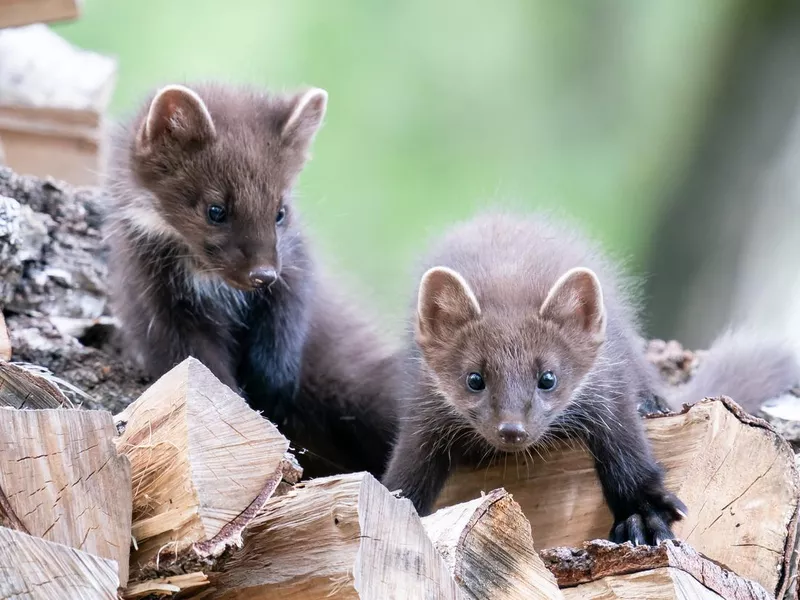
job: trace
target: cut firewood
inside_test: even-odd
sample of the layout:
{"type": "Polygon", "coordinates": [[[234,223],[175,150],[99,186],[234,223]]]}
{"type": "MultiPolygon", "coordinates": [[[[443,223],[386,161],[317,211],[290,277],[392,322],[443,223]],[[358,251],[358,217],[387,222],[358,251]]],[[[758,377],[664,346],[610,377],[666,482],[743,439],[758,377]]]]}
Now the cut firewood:
{"type": "Polygon", "coordinates": [[[127,579],[131,520],[130,466],[126,457],[118,455],[113,440],[116,433],[111,415],[107,412],[72,410],[19,410],[0,407],[0,524],[55,542],[70,546],[103,558],[114,560],[119,566],[119,580],[124,584],[127,579]]]}
{"type": "Polygon", "coordinates": [[[77,18],[80,12],[80,4],[78,0],[0,0],[0,28],[17,27],[37,23],[41,23],[70,20],[77,18]]]}
{"type": "Polygon", "coordinates": [[[535,599],[552,600],[564,598],[555,580],[535,551],[531,534],[531,528],[520,507],[505,490],[499,489],[475,500],[442,509],[422,520],[428,534],[467,598],[478,600],[489,598],[497,600],[530,600],[535,599]]]}
{"type": "Polygon", "coordinates": [[[64,545],[55,543],[4,527],[0,528],[0,600],[63,600],[67,599],[94,600],[116,600],[119,583],[117,563],[64,545]]]}
{"type": "Polygon", "coordinates": [[[112,58],[76,48],[44,25],[31,25],[21,28],[0,30],[0,136],[3,140],[6,164],[18,172],[31,175],[56,177],[75,185],[96,184],[103,167],[105,140],[103,133],[103,116],[107,108],[116,78],[116,61],[112,58]]]}
{"type": "Polygon", "coordinates": [[[12,352],[11,343],[4,317],[1,310],[0,313],[0,361],[11,361],[12,352]]]}
{"type": "Polygon", "coordinates": [[[157,381],[136,401],[115,418],[119,429],[118,448],[131,460],[133,493],[133,534],[138,546],[131,557],[137,580],[182,573],[186,564],[218,555],[230,545],[239,543],[243,529],[263,506],[283,478],[297,479],[299,474],[286,456],[289,444],[273,425],[247,406],[243,399],[222,383],[199,361],[189,357],[157,381]]]}
{"type": "Polygon", "coordinates": [[[630,544],[617,545],[602,539],[583,544],[582,548],[556,548],[544,550],[540,553],[544,562],[556,577],[567,599],[600,598],[604,599],[627,598],[669,599],[676,598],[722,598],[726,600],[769,600],[774,597],[757,583],[743,578],[702,555],[684,542],[668,541],[657,547],[642,546],[634,547],[630,544]]]}
{"type": "Polygon", "coordinates": [[[68,399],[51,381],[39,374],[22,366],[5,362],[0,362],[0,407],[35,409],[70,407],[71,403],[68,399]]]}
{"type": "MultiPolygon", "coordinates": [[[[655,454],[667,470],[666,485],[688,505],[688,518],[676,524],[675,533],[705,555],[726,565],[740,575],[758,582],[771,592],[780,596],[787,585],[797,522],[799,482],[792,448],[765,422],[748,415],[728,400],[706,400],[697,404],[680,414],[646,419],[646,426],[655,454]]],[[[473,497],[483,490],[505,487],[522,507],[532,526],[534,542],[537,547],[578,546],[586,540],[606,538],[613,520],[603,498],[591,457],[582,449],[564,447],[547,453],[547,459],[513,465],[500,464],[487,469],[460,473],[452,478],[439,501],[439,506],[447,506],[473,497]]]]}
{"type": "Polygon", "coordinates": [[[464,597],[449,572],[445,563],[426,534],[422,523],[408,500],[396,498],[368,473],[316,479],[300,485],[284,496],[270,500],[246,534],[243,548],[226,563],[224,572],[210,577],[218,592],[213,597],[222,600],[241,599],[256,600],[272,598],[311,600],[333,598],[370,600],[435,598],[445,600],[464,597]]]}

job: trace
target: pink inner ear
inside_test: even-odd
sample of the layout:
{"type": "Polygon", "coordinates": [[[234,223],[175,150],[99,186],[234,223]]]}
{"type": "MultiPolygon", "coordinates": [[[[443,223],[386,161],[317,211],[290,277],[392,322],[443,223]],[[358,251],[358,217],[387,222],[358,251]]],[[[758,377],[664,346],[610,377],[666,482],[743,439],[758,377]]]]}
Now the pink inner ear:
{"type": "Polygon", "coordinates": [[[154,99],[149,112],[144,132],[146,138],[152,142],[164,136],[168,135],[182,142],[195,140],[202,141],[211,138],[215,132],[214,125],[209,113],[202,100],[198,95],[189,89],[176,86],[162,90],[154,99]]]}
{"type": "Polygon", "coordinates": [[[425,275],[421,283],[418,304],[418,316],[420,331],[424,334],[440,336],[448,333],[481,315],[478,302],[466,281],[457,273],[448,269],[437,268],[429,270],[425,275]]]}
{"type": "Polygon", "coordinates": [[[587,270],[580,269],[566,274],[554,284],[540,310],[540,315],[544,318],[569,326],[578,326],[581,330],[598,337],[604,336],[605,324],[605,310],[602,297],[602,291],[594,274],[587,270]]]}

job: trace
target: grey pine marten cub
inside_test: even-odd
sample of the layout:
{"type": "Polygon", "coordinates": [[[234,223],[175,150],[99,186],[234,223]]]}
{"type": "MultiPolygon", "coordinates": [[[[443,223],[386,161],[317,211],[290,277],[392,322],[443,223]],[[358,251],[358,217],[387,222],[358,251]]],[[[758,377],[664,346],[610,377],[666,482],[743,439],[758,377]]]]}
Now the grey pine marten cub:
{"type": "Polygon", "coordinates": [[[638,403],[654,393],[656,372],[645,361],[637,333],[635,312],[615,269],[593,245],[561,223],[544,218],[486,214],[451,229],[426,258],[413,318],[414,333],[407,359],[409,374],[397,441],[383,482],[389,489],[402,491],[423,515],[429,513],[449,473],[459,464],[475,464],[490,453],[522,453],[534,446],[562,436],[582,438],[594,457],[597,473],[614,520],[609,537],[618,542],[652,543],[672,537],[671,524],[686,512],[683,503],[665,488],[661,469],[653,457],[637,411],[638,403]]]}
{"type": "Polygon", "coordinates": [[[326,111],[327,93],[317,88],[286,96],[220,85],[189,87],[170,85],[158,91],[117,135],[108,185],[112,204],[107,218],[113,309],[122,322],[125,344],[143,362],[151,376],[157,377],[191,354],[277,424],[288,438],[311,452],[300,458],[310,476],[358,469],[382,473],[394,428],[393,403],[386,397],[398,370],[393,354],[367,320],[322,277],[310,252],[291,193],[326,111]]]}

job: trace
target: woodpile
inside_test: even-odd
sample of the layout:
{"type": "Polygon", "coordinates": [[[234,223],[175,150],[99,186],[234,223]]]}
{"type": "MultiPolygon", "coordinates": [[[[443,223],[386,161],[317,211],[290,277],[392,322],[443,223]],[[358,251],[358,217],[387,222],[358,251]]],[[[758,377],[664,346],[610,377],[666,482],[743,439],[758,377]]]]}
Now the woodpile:
{"type": "Polygon", "coordinates": [[[744,413],[729,399],[702,400],[679,414],[649,417],[645,423],[655,451],[667,469],[667,481],[689,506],[689,517],[675,529],[680,539],[654,547],[636,547],[603,541],[611,522],[588,455],[575,447],[550,448],[544,461],[494,465],[479,471],[459,474],[449,483],[437,512],[420,520],[409,501],[395,496],[367,473],[357,473],[305,481],[284,437],[192,357],[162,377],[119,414],[73,407],[54,376],[14,363],[0,362],[0,552],[0,598],[222,598],[327,598],[558,599],[709,598],[738,599],[798,598],[798,473],[792,448],[768,423],[744,413]]]}
{"type": "MultiPolygon", "coordinates": [[[[45,180],[0,169],[0,599],[113,599],[428,599],[457,600],[652,599],[799,600],[800,475],[792,444],[800,446],[800,404],[795,396],[775,399],[763,407],[762,419],[745,413],[730,399],[699,399],[679,413],[650,415],[645,424],[656,455],[666,469],[667,485],[688,505],[688,516],[674,528],[679,539],[648,548],[604,541],[612,523],[589,454],[574,444],[539,449],[534,457],[510,459],[454,475],[441,496],[438,511],[421,520],[411,505],[364,472],[304,481],[287,439],[195,359],[190,357],[153,383],[121,359],[106,301],[106,253],[99,229],[105,200],[99,190],[65,185],[95,182],[105,151],[102,132],[117,65],[112,59],[74,48],[40,23],[77,17],[77,0],[0,0],[0,161],[23,173],[49,177],[45,180]]],[[[670,385],[686,383],[704,354],[656,340],[644,350],[670,385]]]]}

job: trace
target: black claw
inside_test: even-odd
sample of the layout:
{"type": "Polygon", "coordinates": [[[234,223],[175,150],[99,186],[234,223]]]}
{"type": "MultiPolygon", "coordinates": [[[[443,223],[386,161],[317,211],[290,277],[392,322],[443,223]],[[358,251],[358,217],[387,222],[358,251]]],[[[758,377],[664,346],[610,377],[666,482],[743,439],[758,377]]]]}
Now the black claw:
{"type": "Polygon", "coordinates": [[[624,521],[615,524],[612,528],[610,536],[610,540],[615,543],[620,544],[624,543],[627,539],[625,524],[624,521]]]}
{"type": "Polygon", "coordinates": [[[628,536],[634,545],[645,545],[647,542],[647,537],[645,533],[645,526],[644,521],[640,515],[634,513],[627,521],[628,536]]]}
{"type": "Polygon", "coordinates": [[[672,522],[684,518],[688,512],[685,504],[672,494],[665,493],[654,498],[649,498],[647,504],[638,510],[618,520],[613,526],[609,538],[616,543],[622,543],[629,541],[636,545],[657,545],[665,540],[675,538],[670,526],[672,522]]]}

